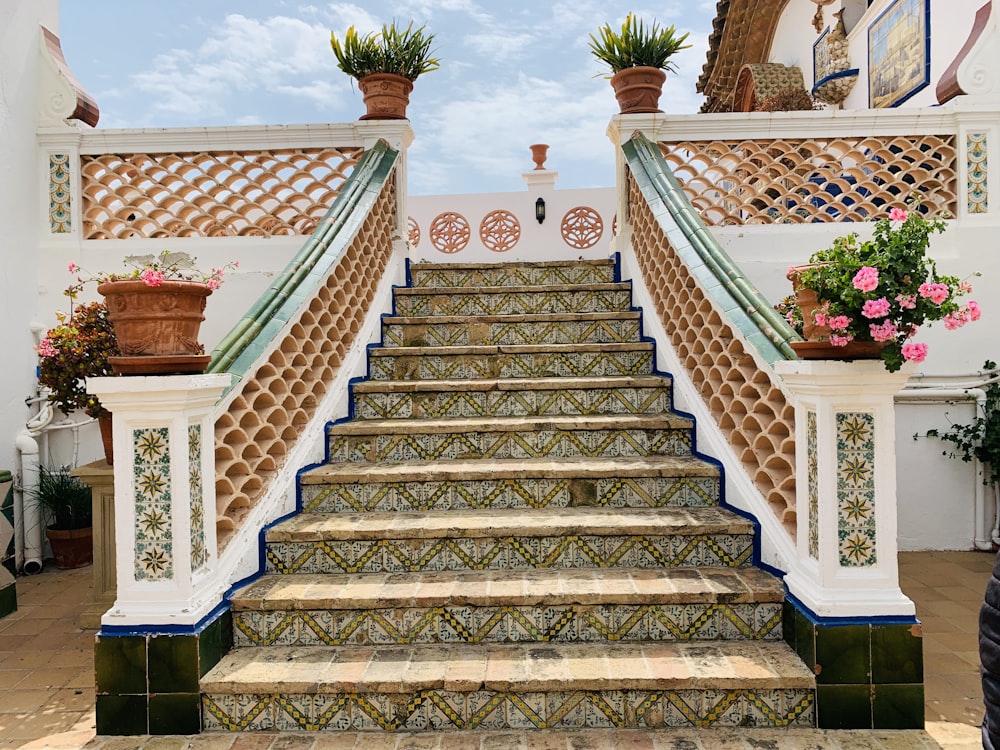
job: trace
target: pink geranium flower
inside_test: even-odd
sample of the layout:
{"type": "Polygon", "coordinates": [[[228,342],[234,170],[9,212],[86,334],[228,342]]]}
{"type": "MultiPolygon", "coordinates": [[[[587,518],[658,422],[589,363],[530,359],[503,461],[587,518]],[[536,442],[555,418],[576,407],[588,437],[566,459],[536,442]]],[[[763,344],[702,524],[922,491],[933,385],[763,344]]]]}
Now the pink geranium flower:
{"type": "Polygon", "coordinates": [[[80,270],[80,266],[71,260],[68,265],[68,269],[69,273],[74,274],[80,270]]]}
{"type": "Polygon", "coordinates": [[[828,322],[828,326],[833,330],[844,330],[850,325],[851,319],[844,315],[831,317],[828,322]]]}
{"type": "Polygon", "coordinates": [[[830,343],[834,346],[842,347],[845,346],[853,340],[853,336],[849,335],[844,336],[833,334],[830,338],[830,343]]]}
{"type": "Polygon", "coordinates": [[[823,327],[828,325],[827,316],[823,313],[819,312],[814,314],[814,321],[816,326],[823,327]]]}
{"type": "Polygon", "coordinates": [[[948,297],[950,292],[949,288],[946,284],[940,283],[932,283],[924,282],[918,289],[920,296],[929,299],[935,304],[941,305],[948,297]]]}
{"type": "Polygon", "coordinates": [[[868,300],[863,304],[862,313],[867,319],[882,318],[889,314],[890,304],[884,297],[874,300],[868,300]]]}
{"type": "Polygon", "coordinates": [[[870,332],[874,341],[879,342],[883,342],[890,341],[898,335],[898,326],[888,319],[881,324],[870,323],[870,332]]]}
{"type": "Polygon", "coordinates": [[[898,208],[891,208],[889,212],[889,217],[891,221],[905,222],[908,217],[908,211],[898,208]]]}
{"type": "Polygon", "coordinates": [[[905,360],[919,363],[926,359],[928,349],[927,344],[915,342],[906,342],[901,349],[901,353],[905,360]]]}
{"type": "Polygon", "coordinates": [[[163,284],[166,279],[165,275],[162,271],[146,268],[139,274],[139,278],[148,286],[153,287],[157,287],[163,284]]]}
{"type": "Polygon", "coordinates": [[[971,321],[978,321],[981,316],[981,309],[978,303],[970,300],[967,304],[965,308],[968,312],[971,321]]]}
{"type": "Polygon", "coordinates": [[[916,295],[899,294],[896,298],[897,303],[899,304],[901,309],[916,309],[916,295]]]}
{"type": "Polygon", "coordinates": [[[872,291],[878,286],[879,276],[878,268],[864,266],[857,272],[852,281],[854,288],[864,292],[872,291]]]}
{"type": "Polygon", "coordinates": [[[49,338],[43,337],[36,348],[37,353],[42,357],[49,357],[56,356],[59,352],[53,347],[49,338]]]}

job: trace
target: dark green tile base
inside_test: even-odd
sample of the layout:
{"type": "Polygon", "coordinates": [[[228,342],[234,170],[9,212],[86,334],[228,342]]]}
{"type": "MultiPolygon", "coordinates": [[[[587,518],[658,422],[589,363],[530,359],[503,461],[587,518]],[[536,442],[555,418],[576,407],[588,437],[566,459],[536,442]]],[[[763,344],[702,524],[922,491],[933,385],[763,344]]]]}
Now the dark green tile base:
{"type": "Polygon", "coordinates": [[[786,641],[817,675],[816,711],[818,727],[825,729],[920,729],[924,728],[923,642],[919,624],[896,624],[853,622],[849,624],[826,625],[816,621],[786,599],[783,617],[783,633],[786,641]]]}
{"type": "Polygon", "coordinates": [[[232,648],[232,618],[228,609],[196,634],[180,634],[118,635],[102,633],[97,636],[95,658],[97,733],[107,735],[151,735],[195,734],[201,732],[201,702],[198,680],[232,648]]]}
{"type": "Polygon", "coordinates": [[[0,591],[0,618],[1,618],[17,610],[16,585],[12,584],[0,591]]]}

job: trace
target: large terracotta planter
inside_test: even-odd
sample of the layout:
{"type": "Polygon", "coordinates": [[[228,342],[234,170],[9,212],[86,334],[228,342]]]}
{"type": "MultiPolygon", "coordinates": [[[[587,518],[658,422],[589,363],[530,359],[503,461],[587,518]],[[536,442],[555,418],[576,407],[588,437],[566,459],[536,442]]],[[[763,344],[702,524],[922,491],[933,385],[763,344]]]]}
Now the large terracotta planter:
{"type": "Polygon", "coordinates": [[[165,281],[157,286],[150,286],[139,280],[108,281],[98,286],[98,292],[105,296],[110,320],[114,328],[121,356],[108,358],[113,370],[119,374],[159,374],[203,372],[209,361],[198,338],[207,298],[212,292],[205,283],[189,281],[165,281]]]}
{"type": "Polygon", "coordinates": [[[363,94],[363,101],[366,107],[366,114],[359,119],[363,120],[372,119],[406,119],[406,111],[409,101],[409,95],[413,88],[413,82],[401,75],[387,74],[372,74],[360,79],[358,85],[363,94]]]}
{"type": "Polygon", "coordinates": [[[49,527],[45,531],[50,544],[57,569],[65,570],[79,568],[91,564],[93,560],[92,528],[65,530],[60,530],[49,527]]]}
{"type": "Polygon", "coordinates": [[[656,67],[636,66],[619,71],[609,80],[612,86],[622,114],[639,113],[655,113],[662,112],[658,105],[666,75],[664,71],[656,67]]]}

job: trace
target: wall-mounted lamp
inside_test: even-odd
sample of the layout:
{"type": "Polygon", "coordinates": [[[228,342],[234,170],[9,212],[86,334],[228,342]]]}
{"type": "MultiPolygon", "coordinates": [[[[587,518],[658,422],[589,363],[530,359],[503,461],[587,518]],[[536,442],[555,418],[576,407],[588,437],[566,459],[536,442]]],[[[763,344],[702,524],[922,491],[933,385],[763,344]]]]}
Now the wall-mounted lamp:
{"type": "Polygon", "coordinates": [[[535,203],[535,217],[540,225],[544,222],[546,214],[545,202],[543,198],[539,197],[535,203]]]}

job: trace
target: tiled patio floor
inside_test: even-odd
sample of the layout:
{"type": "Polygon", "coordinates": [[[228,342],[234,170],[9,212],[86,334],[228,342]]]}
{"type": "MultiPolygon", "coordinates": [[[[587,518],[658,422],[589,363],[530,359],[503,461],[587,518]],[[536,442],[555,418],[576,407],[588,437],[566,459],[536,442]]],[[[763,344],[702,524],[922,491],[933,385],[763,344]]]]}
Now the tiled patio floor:
{"type": "Polygon", "coordinates": [[[0,620],[0,750],[19,748],[58,750],[233,750],[460,750],[487,750],[608,750],[617,749],[732,750],[770,748],[777,750],[836,750],[945,748],[949,750],[974,750],[980,747],[978,725],[983,715],[977,649],[978,610],[994,559],[991,553],[969,552],[903,553],[900,563],[901,588],[915,601],[923,625],[927,732],[829,732],[802,730],[758,730],[589,733],[586,739],[574,733],[505,733],[481,736],[446,734],[423,737],[406,736],[204,735],[193,737],[94,737],[93,631],[82,630],[76,621],[92,591],[92,568],[70,571],[47,570],[39,575],[17,579],[18,612],[0,620]]]}

